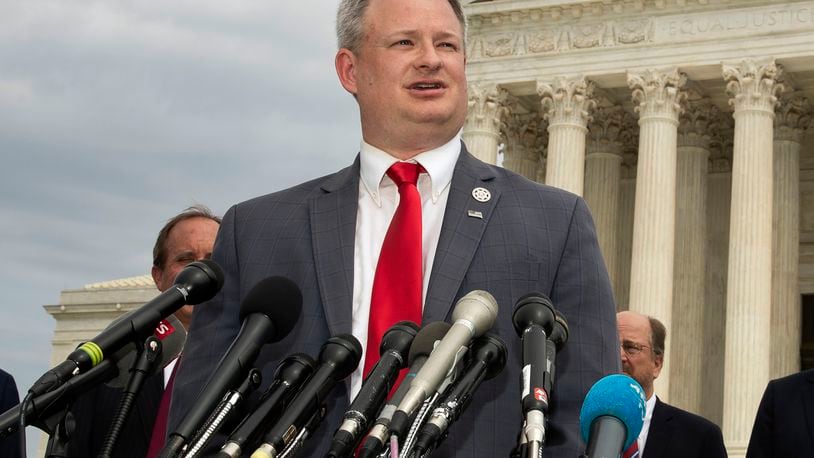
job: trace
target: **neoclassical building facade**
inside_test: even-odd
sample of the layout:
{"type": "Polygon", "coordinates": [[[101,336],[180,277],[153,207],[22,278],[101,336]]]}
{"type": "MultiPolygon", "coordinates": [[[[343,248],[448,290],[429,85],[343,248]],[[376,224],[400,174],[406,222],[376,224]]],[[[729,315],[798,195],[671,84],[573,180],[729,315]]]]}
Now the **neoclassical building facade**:
{"type": "Polygon", "coordinates": [[[712,419],[722,427],[730,456],[743,456],[761,394],[769,380],[800,370],[805,336],[812,334],[808,295],[814,294],[814,131],[810,100],[814,95],[814,1],[700,0],[604,0],[600,1],[482,0],[467,4],[469,113],[463,136],[470,150],[484,161],[498,163],[527,177],[583,196],[591,208],[620,311],[628,309],[658,317],[668,328],[666,363],[655,390],[664,400],[712,419]]]}
{"type": "MultiPolygon", "coordinates": [[[[731,457],[743,457],[760,397],[768,380],[814,365],[814,130],[810,100],[814,100],[814,1],[716,0],[481,0],[467,3],[468,41],[469,114],[463,135],[469,149],[484,161],[500,164],[533,180],[581,194],[590,205],[618,306],[657,317],[669,327],[666,364],[655,390],[665,400],[721,424],[731,457]]],[[[62,291],[60,304],[44,307],[57,320],[51,364],[55,365],[80,342],[95,335],[115,317],[152,299],[157,293],[149,275],[62,291]]]]}

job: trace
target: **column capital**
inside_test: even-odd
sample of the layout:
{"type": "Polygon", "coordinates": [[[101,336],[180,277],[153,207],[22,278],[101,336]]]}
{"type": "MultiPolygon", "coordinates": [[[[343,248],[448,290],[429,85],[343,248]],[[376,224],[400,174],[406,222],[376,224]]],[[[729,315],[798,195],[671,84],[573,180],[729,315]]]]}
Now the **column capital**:
{"type": "Polygon", "coordinates": [[[583,77],[570,78],[558,77],[551,83],[537,81],[537,91],[541,98],[541,104],[544,117],[551,124],[570,124],[586,128],[587,124],[591,118],[591,111],[597,106],[593,96],[595,85],[583,77]]]}
{"type": "Polygon", "coordinates": [[[707,96],[701,99],[689,101],[679,118],[678,135],[678,146],[683,146],[698,147],[709,151],[713,133],[719,129],[721,124],[720,119],[721,114],[719,108],[713,104],[707,96]]]}
{"type": "Polygon", "coordinates": [[[542,121],[537,113],[533,112],[527,112],[525,113],[510,109],[503,118],[501,128],[506,145],[505,154],[509,154],[516,157],[535,161],[539,159],[544,145],[547,140],[547,133],[542,121]]]}
{"type": "Polygon", "coordinates": [[[620,106],[617,105],[608,107],[601,107],[595,110],[594,115],[588,126],[589,133],[588,135],[587,154],[609,153],[617,155],[621,158],[623,154],[624,144],[633,138],[633,131],[632,127],[636,125],[634,117],[620,106]]]}
{"type": "Polygon", "coordinates": [[[507,110],[506,103],[509,96],[508,91],[493,83],[470,83],[468,86],[468,114],[466,120],[466,130],[473,131],[479,131],[499,135],[501,124],[501,119],[507,110]]]}
{"type": "Polygon", "coordinates": [[[748,110],[762,111],[769,115],[773,116],[778,93],[782,91],[783,85],[777,82],[783,70],[772,59],[756,61],[751,59],[746,59],[735,65],[723,64],[722,69],[723,77],[726,83],[726,90],[730,98],[729,102],[736,112],[748,110]]]}
{"type": "Polygon", "coordinates": [[[807,98],[801,92],[795,92],[782,95],[778,100],[775,112],[774,127],[774,140],[790,141],[801,144],[806,130],[810,126],[814,125],[814,117],[812,117],[812,108],[807,98]]]}
{"type": "Polygon", "coordinates": [[[687,80],[687,76],[676,68],[670,69],[649,69],[639,73],[627,72],[627,83],[632,92],[633,101],[638,104],[634,109],[639,113],[640,119],[653,117],[666,118],[677,124],[682,102],[686,99],[687,95],[682,89],[687,80]]]}

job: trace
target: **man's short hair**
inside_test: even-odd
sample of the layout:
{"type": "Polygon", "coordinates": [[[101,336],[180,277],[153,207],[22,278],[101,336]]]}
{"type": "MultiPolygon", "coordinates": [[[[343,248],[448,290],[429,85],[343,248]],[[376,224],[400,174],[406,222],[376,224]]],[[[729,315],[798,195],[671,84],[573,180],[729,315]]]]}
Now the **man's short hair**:
{"type": "MultiPolygon", "coordinates": [[[[338,8],[336,29],[338,45],[339,48],[345,48],[355,53],[360,49],[363,36],[363,17],[370,0],[342,0],[338,8]]],[[[459,0],[448,0],[461,26],[463,32],[464,46],[465,51],[466,33],[466,19],[461,5],[459,0]]]]}
{"type": "Polygon", "coordinates": [[[657,355],[664,355],[665,350],[666,328],[658,319],[648,316],[651,329],[651,344],[653,352],[657,355]]]}
{"type": "Polygon", "coordinates": [[[166,243],[172,228],[182,221],[197,217],[201,217],[209,219],[221,224],[221,217],[214,215],[209,208],[203,205],[197,204],[187,208],[169,220],[162,228],[159,233],[153,249],[153,266],[162,268],[166,261],[167,255],[166,243]]]}

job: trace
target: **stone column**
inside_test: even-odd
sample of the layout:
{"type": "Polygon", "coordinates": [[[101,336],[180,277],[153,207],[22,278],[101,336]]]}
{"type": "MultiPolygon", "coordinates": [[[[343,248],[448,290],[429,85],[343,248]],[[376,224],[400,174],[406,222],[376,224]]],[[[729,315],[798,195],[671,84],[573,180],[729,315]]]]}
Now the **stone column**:
{"type": "Polygon", "coordinates": [[[531,180],[536,180],[537,172],[542,154],[542,146],[540,142],[541,134],[541,120],[537,113],[520,112],[518,103],[512,103],[509,110],[504,117],[502,125],[502,131],[505,141],[503,167],[526,177],[531,180]]]}
{"type": "Polygon", "coordinates": [[[707,175],[710,150],[711,131],[717,129],[718,110],[707,97],[689,103],[686,111],[681,115],[678,131],[676,199],[676,229],[672,326],[672,348],[677,350],[667,355],[672,363],[671,373],[670,398],[672,404],[698,414],[701,408],[702,378],[702,355],[706,350],[703,344],[704,322],[706,249],[707,223],[706,219],[707,175]]]}
{"type": "Polygon", "coordinates": [[[635,204],[637,160],[636,151],[636,140],[638,132],[634,132],[635,137],[632,143],[625,145],[625,151],[621,168],[621,175],[619,195],[619,214],[617,220],[617,232],[619,239],[617,244],[616,281],[614,295],[618,311],[629,310],[630,294],[630,274],[635,204]]]}
{"type": "MultiPolygon", "coordinates": [[[[667,329],[671,329],[675,235],[676,167],[677,129],[681,103],[687,95],[681,90],[687,78],[676,69],[662,71],[650,70],[640,74],[628,74],[627,78],[639,116],[640,131],[631,266],[630,309],[660,319],[667,329]]],[[[665,401],[669,402],[670,385],[671,333],[668,333],[666,341],[666,359],[660,376],[656,381],[656,391],[665,401]]]]}
{"type": "Polygon", "coordinates": [[[496,164],[498,147],[500,140],[500,129],[502,117],[506,111],[505,103],[508,96],[508,92],[494,84],[482,83],[471,83],[468,87],[468,114],[464,127],[462,137],[469,151],[476,157],[490,164],[496,164]]]}
{"type": "Polygon", "coordinates": [[[744,61],[738,65],[723,65],[723,74],[734,110],[735,126],[732,178],[732,193],[727,290],[723,433],[730,455],[734,457],[743,456],[747,445],[758,405],[770,375],[770,346],[766,344],[767,326],[771,321],[772,229],[773,185],[773,122],[776,100],[775,93],[782,88],[775,80],[779,72],[773,61],[765,62],[744,61]]]}
{"type": "Polygon", "coordinates": [[[604,258],[614,292],[618,288],[616,279],[617,269],[617,220],[619,212],[619,195],[622,159],[625,136],[629,131],[625,125],[625,121],[633,118],[620,106],[598,108],[588,128],[589,129],[585,169],[584,197],[594,219],[600,248],[604,258]]]}
{"type": "Polygon", "coordinates": [[[721,426],[723,415],[726,315],[726,288],[731,200],[731,172],[734,131],[734,122],[730,111],[720,117],[721,128],[712,131],[711,150],[709,165],[707,203],[707,245],[705,277],[705,301],[702,344],[705,350],[702,365],[702,402],[701,415],[721,426]]]}
{"type": "Polygon", "coordinates": [[[560,77],[550,84],[538,82],[537,90],[542,99],[543,116],[549,121],[549,137],[546,167],[546,184],[567,190],[582,196],[584,178],[586,133],[591,110],[595,107],[596,103],[592,98],[594,86],[584,78],[568,79],[560,77]]]}
{"type": "Polygon", "coordinates": [[[771,353],[770,379],[776,378],[800,371],[801,324],[802,318],[799,288],[799,248],[800,189],[799,185],[800,153],[803,136],[811,118],[807,99],[799,93],[792,93],[779,99],[774,122],[774,176],[772,268],[771,353]]]}

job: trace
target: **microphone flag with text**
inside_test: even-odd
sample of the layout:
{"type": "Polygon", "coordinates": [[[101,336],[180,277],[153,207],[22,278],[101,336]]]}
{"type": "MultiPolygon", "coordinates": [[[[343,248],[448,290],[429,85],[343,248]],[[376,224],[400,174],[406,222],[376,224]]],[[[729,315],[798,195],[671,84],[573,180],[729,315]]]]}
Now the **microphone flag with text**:
{"type": "Polygon", "coordinates": [[[642,428],[646,410],[646,402],[643,388],[632,378],[623,374],[612,374],[599,379],[590,389],[587,394],[580,412],[580,429],[583,440],[587,443],[586,454],[587,458],[616,458],[636,440],[642,428]]]}
{"type": "MultiPolygon", "coordinates": [[[[115,388],[125,388],[130,378],[130,372],[136,359],[136,355],[142,348],[134,342],[125,346],[89,370],[69,379],[54,389],[31,399],[27,404],[25,414],[26,424],[35,426],[49,434],[53,434],[53,426],[50,422],[50,417],[67,408],[76,398],[103,383],[115,388]]],[[[149,372],[144,375],[148,377],[160,371],[180,354],[184,346],[186,335],[184,327],[175,316],[171,315],[160,321],[152,334],[162,342],[161,351],[156,362],[151,366],[149,372]]],[[[19,404],[0,415],[0,438],[18,430],[21,405],[19,404]]],[[[83,421],[80,417],[77,421],[83,421]]]]}
{"type": "Polygon", "coordinates": [[[176,277],[174,285],[146,304],[128,313],[114,325],[110,326],[90,341],[84,343],[68,356],[66,360],[47,372],[35,382],[29,390],[31,397],[48,392],[62,384],[69,378],[86,371],[97,365],[105,359],[105,355],[114,353],[127,344],[134,341],[141,343],[153,330],[160,321],[170,315],[184,305],[194,305],[211,299],[223,286],[224,276],[222,270],[213,260],[190,262],[176,277]]]}
{"type": "Polygon", "coordinates": [[[298,320],[302,306],[302,297],[299,287],[286,277],[272,276],[260,281],[249,291],[241,304],[240,315],[242,325],[237,335],[230,346],[226,351],[206,383],[197,400],[174,431],[168,435],[167,441],[159,456],[166,457],[173,457],[178,455],[193,437],[216,405],[227,391],[245,379],[253,367],[255,360],[264,344],[281,340],[292,330],[298,320]]]}

